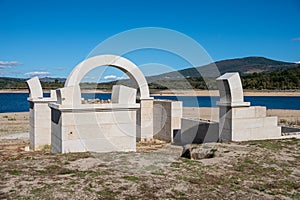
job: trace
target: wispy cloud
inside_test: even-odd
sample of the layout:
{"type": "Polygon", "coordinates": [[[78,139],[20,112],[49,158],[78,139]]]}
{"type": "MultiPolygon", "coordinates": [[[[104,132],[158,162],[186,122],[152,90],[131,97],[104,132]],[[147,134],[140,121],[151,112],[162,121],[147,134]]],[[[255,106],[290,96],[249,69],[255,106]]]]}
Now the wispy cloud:
{"type": "Polygon", "coordinates": [[[103,78],[105,80],[112,79],[116,79],[118,77],[115,75],[108,75],[103,78]]]}
{"type": "Polygon", "coordinates": [[[0,69],[10,68],[11,67],[20,65],[22,63],[15,61],[0,61],[0,69]]]}
{"type": "Polygon", "coordinates": [[[31,77],[36,76],[48,76],[51,74],[49,72],[41,71],[36,71],[32,72],[28,72],[23,75],[26,76],[31,77]]]}
{"type": "Polygon", "coordinates": [[[126,76],[122,76],[110,75],[106,75],[108,76],[104,76],[103,79],[106,80],[122,80],[128,78],[127,74],[126,76]]]}
{"type": "Polygon", "coordinates": [[[295,41],[300,41],[300,37],[296,38],[291,39],[295,41]]]}

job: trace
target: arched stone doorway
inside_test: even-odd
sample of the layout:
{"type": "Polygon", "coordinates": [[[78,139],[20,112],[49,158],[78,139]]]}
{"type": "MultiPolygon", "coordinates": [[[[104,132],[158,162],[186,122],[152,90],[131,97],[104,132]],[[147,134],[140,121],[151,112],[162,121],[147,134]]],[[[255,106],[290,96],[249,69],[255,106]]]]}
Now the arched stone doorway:
{"type": "Polygon", "coordinates": [[[102,152],[111,151],[135,151],[135,144],[136,140],[153,138],[153,98],[150,97],[148,85],[145,77],[138,67],[133,63],[127,59],[116,55],[101,55],[99,56],[91,57],[77,65],[70,74],[65,84],[65,87],[57,90],[57,103],[48,104],[51,109],[52,131],[51,136],[52,152],[69,152],[92,151],[102,152]],[[79,83],[88,72],[100,66],[110,66],[118,68],[127,74],[138,86],[140,93],[140,103],[133,102],[128,104],[92,105],[81,104],[81,95],[79,83]],[[118,118],[121,122],[117,120],[108,120],[109,119],[118,118]]]}
{"type": "Polygon", "coordinates": [[[85,75],[90,71],[98,67],[103,66],[110,66],[115,67],[121,70],[128,75],[131,79],[135,81],[139,87],[141,97],[139,98],[144,99],[153,99],[151,98],[150,98],[148,85],[145,77],[138,67],[133,63],[127,59],[126,58],[114,55],[101,55],[93,57],[92,57],[78,64],[73,70],[68,77],[65,83],[65,87],[75,86],[79,85],[80,82],[85,75]]]}

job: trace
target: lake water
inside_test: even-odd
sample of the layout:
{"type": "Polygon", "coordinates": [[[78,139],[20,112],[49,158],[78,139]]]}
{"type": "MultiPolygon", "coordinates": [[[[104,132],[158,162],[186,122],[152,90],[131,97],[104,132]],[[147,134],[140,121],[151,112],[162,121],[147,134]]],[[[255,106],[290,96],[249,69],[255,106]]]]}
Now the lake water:
{"type": "MultiPolygon", "coordinates": [[[[281,109],[300,110],[300,97],[250,97],[245,97],[245,101],[251,102],[251,105],[256,106],[265,106],[269,109],[281,109]]],[[[24,112],[29,111],[29,105],[27,101],[28,93],[0,93],[0,113],[9,112],[24,112]]],[[[216,102],[219,101],[219,97],[200,96],[196,97],[190,96],[179,96],[177,97],[173,96],[154,96],[155,99],[161,99],[178,100],[183,101],[183,106],[188,107],[216,107],[216,102]]],[[[97,93],[99,94],[83,94],[83,98],[88,99],[98,98],[106,100],[111,98],[111,94],[103,94],[97,93]]],[[[46,98],[50,94],[45,94],[46,98]]]]}

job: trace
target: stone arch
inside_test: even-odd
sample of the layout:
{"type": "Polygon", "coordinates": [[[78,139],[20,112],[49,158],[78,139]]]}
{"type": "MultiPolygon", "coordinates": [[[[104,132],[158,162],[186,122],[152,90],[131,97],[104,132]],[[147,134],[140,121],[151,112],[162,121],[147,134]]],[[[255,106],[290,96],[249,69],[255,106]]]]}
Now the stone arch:
{"type": "Polygon", "coordinates": [[[134,80],[137,84],[139,88],[140,92],[140,99],[151,99],[149,91],[148,84],[145,77],[138,67],[132,62],[129,60],[123,57],[115,55],[99,55],[87,59],[78,64],[73,70],[68,77],[65,83],[65,87],[77,86],[85,75],[90,71],[98,67],[103,66],[110,66],[115,67],[119,69],[128,75],[130,79],[134,80]]]}

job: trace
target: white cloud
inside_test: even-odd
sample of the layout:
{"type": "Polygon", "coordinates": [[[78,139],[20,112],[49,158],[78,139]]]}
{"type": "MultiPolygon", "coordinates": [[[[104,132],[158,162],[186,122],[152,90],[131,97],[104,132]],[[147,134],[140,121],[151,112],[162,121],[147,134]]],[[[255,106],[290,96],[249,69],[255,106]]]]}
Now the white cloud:
{"type": "Polygon", "coordinates": [[[23,75],[26,76],[30,76],[28,77],[39,76],[47,76],[51,74],[48,72],[38,71],[34,71],[36,72],[28,72],[23,75]]]}
{"type": "Polygon", "coordinates": [[[117,79],[117,76],[115,75],[108,75],[103,78],[104,80],[113,79],[117,79]]]}
{"type": "Polygon", "coordinates": [[[20,65],[22,63],[15,61],[0,61],[0,69],[9,68],[11,67],[20,65]]]}
{"type": "Polygon", "coordinates": [[[294,38],[291,40],[300,41],[300,37],[296,38],[294,38]]]}
{"type": "Polygon", "coordinates": [[[102,79],[107,80],[121,80],[129,78],[127,75],[121,76],[112,75],[108,75],[106,76],[102,79]]]}
{"type": "Polygon", "coordinates": [[[126,75],[126,76],[119,77],[115,78],[118,80],[122,80],[130,78],[126,75]]]}

